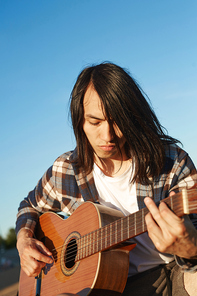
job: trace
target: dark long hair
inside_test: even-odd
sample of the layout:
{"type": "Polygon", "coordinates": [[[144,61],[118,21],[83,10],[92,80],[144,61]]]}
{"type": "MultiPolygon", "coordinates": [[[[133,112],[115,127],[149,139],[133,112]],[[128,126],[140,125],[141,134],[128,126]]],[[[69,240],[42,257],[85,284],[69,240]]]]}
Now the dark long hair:
{"type": "Polygon", "coordinates": [[[83,98],[88,86],[92,84],[99,96],[102,102],[106,117],[110,125],[112,131],[113,129],[113,122],[115,122],[124,136],[126,140],[125,148],[128,156],[134,159],[135,165],[135,172],[133,181],[137,180],[145,184],[149,183],[149,177],[156,177],[160,174],[165,162],[165,145],[173,144],[179,141],[167,135],[164,128],[161,125],[150,105],[145,98],[146,96],[139,86],[126,70],[112,63],[105,62],[100,64],[85,68],[79,75],[72,91],[70,108],[73,127],[76,139],[77,147],[77,161],[78,167],[83,169],[86,173],[90,173],[93,167],[94,158],[93,157],[93,150],[83,130],[84,111],[83,108],[83,98]]]}

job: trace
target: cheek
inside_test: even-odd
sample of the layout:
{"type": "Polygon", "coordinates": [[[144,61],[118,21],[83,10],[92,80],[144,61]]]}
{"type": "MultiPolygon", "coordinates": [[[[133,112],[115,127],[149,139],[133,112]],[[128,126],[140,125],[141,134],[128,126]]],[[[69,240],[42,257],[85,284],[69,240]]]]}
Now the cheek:
{"type": "Polygon", "coordinates": [[[89,131],[88,127],[86,123],[84,123],[83,126],[83,130],[86,136],[87,137],[88,137],[89,131]]]}
{"type": "Polygon", "coordinates": [[[86,124],[84,124],[83,127],[84,132],[87,138],[91,145],[91,143],[92,143],[94,138],[94,134],[91,127],[90,127],[86,124]]]}

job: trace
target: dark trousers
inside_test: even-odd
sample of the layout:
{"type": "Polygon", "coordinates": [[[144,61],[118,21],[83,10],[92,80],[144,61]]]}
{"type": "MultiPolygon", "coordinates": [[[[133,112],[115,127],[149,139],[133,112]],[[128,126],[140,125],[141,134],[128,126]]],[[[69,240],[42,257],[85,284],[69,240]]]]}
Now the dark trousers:
{"type": "Polygon", "coordinates": [[[129,278],[128,279],[125,289],[122,296],[159,296],[187,296],[189,295],[186,291],[184,287],[183,277],[183,273],[178,265],[174,261],[165,265],[161,265],[148,271],[143,272],[129,278]]]}

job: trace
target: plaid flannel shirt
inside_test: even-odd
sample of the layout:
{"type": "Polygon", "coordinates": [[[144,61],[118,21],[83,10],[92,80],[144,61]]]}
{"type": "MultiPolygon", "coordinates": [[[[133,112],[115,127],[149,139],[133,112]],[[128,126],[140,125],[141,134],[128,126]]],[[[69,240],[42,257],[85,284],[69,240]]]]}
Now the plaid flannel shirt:
{"type": "MultiPolygon", "coordinates": [[[[27,197],[21,203],[19,207],[16,224],[16,234],[23,228],[30,229],[33,233],[37,221],[41,213],[48,211],[58,212],[62,211],[71,215],[77,207],[85,201],[90,201],[98,203],[98,194],[95,185],[92,173],[85,175],[77,168],[75,161],[76,153],[76,148],[73,152],[68,152],[61,155],[47,171],[39,181],[34,190],[29,193],[27,197]]],[[[169,145],[166,149],[166,160],[165,165],[159,177],[152,180],[150,185],[144,185],[136,182],[137,198],[138,204],[140,209],[145,207],[144,198],[147,196],[152,197],[156,203],[167,197],[171,191],[179,191],[183,188],[189,189],[190,188],[197,184],[197,172],[192,162],[187,153],[176,145],[169,145]]],[[[197,228],[197,215],[192,214],[191,219],[197,228]]]]}

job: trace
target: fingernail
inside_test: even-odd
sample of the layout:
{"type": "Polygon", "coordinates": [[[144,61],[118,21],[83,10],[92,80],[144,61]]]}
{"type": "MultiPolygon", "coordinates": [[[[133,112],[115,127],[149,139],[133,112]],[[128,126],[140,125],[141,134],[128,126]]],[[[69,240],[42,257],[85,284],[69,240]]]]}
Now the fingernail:
{"type": "Polygon", "coordinates": [[[51,257],[49,260],[49,263],[53,263],[53,259],[51,257]]]}

